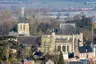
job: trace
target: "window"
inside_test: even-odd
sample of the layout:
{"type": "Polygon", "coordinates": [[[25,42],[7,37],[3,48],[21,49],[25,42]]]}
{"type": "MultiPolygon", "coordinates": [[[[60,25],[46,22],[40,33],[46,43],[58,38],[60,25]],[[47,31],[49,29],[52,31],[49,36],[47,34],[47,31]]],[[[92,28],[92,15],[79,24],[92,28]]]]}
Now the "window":
{"type": "Polygon", "coordinates": [[[69,46],[67,46],[67,52],[69,52],[69,46]]]}
{"type": "Polygon", "coordinates": [[[45,43],[44,46],[45,52],[48,52],[49,51],[49,47],[48,43],[45,43]]]}
{"type": "Polygon", "coordinates": [[[25,32],[25,26],[24,24],[23,29],[25,32]]]}
{"type": "Polygon", "coordinates": [[[22,30],[22,25],[20,25],[20,30],[22,30]]]}
{"type": "Polygon", "coordinates": [[[64,53],[65,52],[65,48],[67,47],[63,46],[62,48],[64,53]]]}
{"type": "Polygon", "coordinates": [[[58,46],[57,50],[58,48],[58,51],[61,51],[61,46],[58,46]]]}

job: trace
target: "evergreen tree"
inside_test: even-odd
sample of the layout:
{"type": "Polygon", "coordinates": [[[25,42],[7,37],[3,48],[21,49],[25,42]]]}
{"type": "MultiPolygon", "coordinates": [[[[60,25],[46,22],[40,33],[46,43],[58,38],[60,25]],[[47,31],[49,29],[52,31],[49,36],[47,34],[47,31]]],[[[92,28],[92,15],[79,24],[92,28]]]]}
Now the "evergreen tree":
{"type": "Polygon", "coordinates": [[[64,64],[64,60],[62,52],[60,52],[59,63],[57,64],[64,64]]]}

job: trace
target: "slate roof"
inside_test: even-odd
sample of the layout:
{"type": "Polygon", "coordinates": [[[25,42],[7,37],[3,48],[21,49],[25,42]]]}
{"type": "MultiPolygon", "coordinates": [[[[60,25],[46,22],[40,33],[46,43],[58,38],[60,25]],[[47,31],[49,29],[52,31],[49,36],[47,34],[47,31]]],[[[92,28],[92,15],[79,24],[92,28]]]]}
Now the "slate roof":
{"type": "Polygon", "coordinates": [[[80,53],[86,53],[86,48],[87,50],[87,52],[93,52],[92,48],[91,43],[90,41],[86,41],[86,44],[85,42],[84,46],[78,48],[80,53]]]}
{"type": "Polygon", "coordinates": [[[32,46],[39,45],[40,45],[40,36],[19,36],[21,37],[17,37],[17,39],[18,43],[25,44],[34,45],[32,46]]]}
{"type": "Polygon", "coordinates": [[[92,52],[92,47],[90,46],[82,46],[84,47],[79,47],[79,52],[82,53],[86,53],[86,49],[87,47],[87,52],[92,52]]]}
{"type": "Polygon", "coordinates": [[[35,54],[33,55],[41,56],[44,54],[41,52],[35,52],[35,54]]]}

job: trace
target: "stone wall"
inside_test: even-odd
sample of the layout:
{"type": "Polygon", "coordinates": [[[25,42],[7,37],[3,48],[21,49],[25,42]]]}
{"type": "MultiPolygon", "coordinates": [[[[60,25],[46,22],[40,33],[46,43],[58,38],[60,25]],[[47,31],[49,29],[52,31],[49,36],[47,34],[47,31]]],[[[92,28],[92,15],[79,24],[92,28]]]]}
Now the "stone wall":
{"type": "MultiPolygon", "coordinates": [[[[80,41],[80,46],[83,46],[83,34],[82,33],[74,35],[57,35],[54,33],[50,34],[52,35],[42,35],[41,40],[41,49],[44,53],[46,49],[45,49],[47,46],[48,50],[47,52],[53,52],[57,50],[57,46],[60,45],[60,46],[65,45],[71,45],[69,47],[71,48],[69,50],[72,52],[78,52],[78,38],[80,41]],[[66,43],[65,41],[60,42],[56,42],[57,37],[59,39],[67,39],[66,43]],[[69,43],[70,38],[71,40],[69,43]],[[76,46],[75,47],[75,45],[76,45],[76,46]],[[77,50],[76,51],[76,49],[77,49],[77,50]]],[[[68,50],[68,52],[69,52],[69,51],[68,50]]]]}

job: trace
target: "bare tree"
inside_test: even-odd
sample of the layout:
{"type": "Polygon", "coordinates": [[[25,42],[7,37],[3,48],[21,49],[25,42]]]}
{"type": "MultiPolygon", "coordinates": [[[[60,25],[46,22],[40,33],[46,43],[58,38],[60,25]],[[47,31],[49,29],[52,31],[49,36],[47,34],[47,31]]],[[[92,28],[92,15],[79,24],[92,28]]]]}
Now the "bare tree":
{"type": "Polygon", "coordinates": [[[49,10],[50,9],[44,8],[43,12],[44,20],[46,17],[47,13],[49,10]]]}
{"type": "Polygon", "coordinates": [[[13,28],[14,24],[14,19],[12,19],[12,14],[11,10],[2,10],[4,11],[0,11],[0,35],[7,35],[12,28],[13,28]]]}

